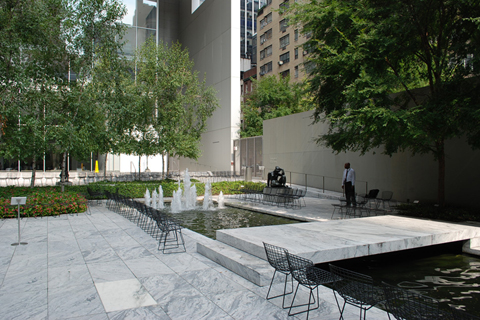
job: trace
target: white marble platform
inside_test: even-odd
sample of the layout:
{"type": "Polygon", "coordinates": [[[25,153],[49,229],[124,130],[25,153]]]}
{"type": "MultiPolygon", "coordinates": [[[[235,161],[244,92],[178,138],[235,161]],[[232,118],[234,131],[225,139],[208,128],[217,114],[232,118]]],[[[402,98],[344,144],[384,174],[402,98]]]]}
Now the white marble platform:
{"type": "Polygon", "coordinates": [[[223,230],[217,231],[217,243],[200,243],[196,246],[198,252],[258,285],[265,285],[268,280],[267,270],[268,270],[263,242],[269,243],[286,249],[292,253],[309,259],[316,263],[322,263],[411,249],[440,244],[459,241],[464,241],[470,244],[465,246],[465,250],[472,254],[480,241],[480,227],[476,225],[449,223],[390,215],[353,219],[318,222],[310,222],[277,226],[270,226],[223,230]]]}
{"type": "Polygon", "coordinates": [[[337,220],[322,222],[313,222],[275,226],[269,226],[239,229],[221,230],[217,232],[217,240],[242,250],[265,260],[264,241],[287,249],[292,253],[311,259],[316,263],[320,263],[404,250],[439,244],[480,238],[480,228],[475,226],[434,221],[388,215],[386,216],[369,217],[357,219],[337,220]]]}

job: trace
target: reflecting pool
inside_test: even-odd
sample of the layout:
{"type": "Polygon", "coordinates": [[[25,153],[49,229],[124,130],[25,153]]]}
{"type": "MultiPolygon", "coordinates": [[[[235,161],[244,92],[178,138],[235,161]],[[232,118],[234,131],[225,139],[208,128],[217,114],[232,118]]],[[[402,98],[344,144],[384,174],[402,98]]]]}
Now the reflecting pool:
{"type": "Polygon", "coordinates": [[[202,209],[183,211],[171,215],[181,221],[184,227],[213,239],[216,239],[216,230],[262,226],[300,223],[300,221],[290,219],[236,208],[226,207],[224,209],[206,210],[200,210],[202,209]]]}
{"type": "Polygon", "coordinates": [[[480,258],[475,256],[461,253],[461,242],[448,245],[433,246],[421,249],[410,250],[392,254],[373,256],[366,258],[349,260],[337,262],[345,267],[373,277],[375,281],[383,281],[406,289],[413,290],[419,293],[436,299],[455,308],[463,310],[480,317],[480,258]]]}

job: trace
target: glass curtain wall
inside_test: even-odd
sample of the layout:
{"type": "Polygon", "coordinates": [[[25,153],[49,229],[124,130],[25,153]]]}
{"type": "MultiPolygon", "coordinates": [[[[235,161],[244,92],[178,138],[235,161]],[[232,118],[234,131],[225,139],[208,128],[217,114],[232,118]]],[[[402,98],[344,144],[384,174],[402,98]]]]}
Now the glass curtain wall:
{"type": "Polygon", "coordinates": [[[136,49],[140,47],[145,41],[151,37],[156,37],[157,21],[157,1],[143,0],[123,0],[124,5],[126,6],[127,12],[122,21],[128,28],[124,39],[126,42],[124,48],[124,55],[132,57],[136,49]]]}
{"type": "Polygon", "coordinates": [[[241,58],[251,59],[253,54],[253,37],[256,33],[257,27],[256,23],[257,13],[259,9],[260,4],[259,0],[241,0],[240,2],[241,8],[240,6],[241,40],[241,58]]]}

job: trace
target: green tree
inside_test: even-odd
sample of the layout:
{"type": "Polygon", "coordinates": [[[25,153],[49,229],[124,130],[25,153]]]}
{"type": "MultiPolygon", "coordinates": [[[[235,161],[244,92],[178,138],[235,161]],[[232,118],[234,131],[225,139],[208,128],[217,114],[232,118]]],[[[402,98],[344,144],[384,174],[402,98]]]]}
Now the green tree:
{"type": "MultiPolygon", "coordinates": [[[[106,64],[112,68],[105,74],[115,76],[119,70],[117,61],[121,59],[122,42],[118,39],[122,39],[125,32],[125,26],[121,23],[121,19],[126,12],[124,6],[117,0],[69,0],[66,5],[67,13],[66,18],[62,20],[62,43],[65,48],[65,54],[62,61],[66,62],[64,72],[75,73],[75,79],[71,79],[69,75],[67,80],[63,79],[58,85],[60,101],[55,108],[51,108],[56,124],[53,131],[56,150],[63,154],[62,169],[62,182],[65,177],[66,159],[69,154],[80,160],[89,158],[91,151],[111,149],[111,143],[101,147],[101,143],[106,143],[109,139],[98,139],[107,136],[105,123],[109,120],[106,117],[109,106],[120,106],[114,102],[97,101],[88,86],[97,81],[111,82],[102,77],[94,77],[96,68],[100,65],[104,66],[106,64]]],[[[119,95],[123,94],[118,91],[110,90],[119,95]]]]}
{"type": "Polygon", "coordinates": [[[359,151],[363,154],[374,148],[382,147],[385,154],[391,155],[396,152],[409,150],[413,153],[431,153],[438,162],[438,203],[443,206],[445,201],[445,141],[449,138],[466,136],[471,147],[480,148],[479,76],[480,68],[480,31],[472,18],[480,17],[480,2],[468,0],[399,0],[395,1],[381,0],[314,0],[308,3],[294,5],[290,11],[292,22],[302,27],[302,32],[310,37],[303,47],[310,52],[311,71],[308,82],[316,104],[314,122],[327,121],[330,126],[328,134],[319,137],[318,142],[327,145],[337,152],[348,151],[359,151]],[[414,90],[424,86],[423,90],[414,90]]]}
{"type": "Polygon", "coordinates": [[[1,33],[0,38],[0,75],[2,119],[6,119],[0,152],[5,157],[18,158],[25,161],[33,158],[32,187],[35,179],[35,164],[46,152],[53,151],[63,154],[62,169],[62,183],[65,179],[66,155],[70,154],[80,159],[87,158],[91,151],[98,149],[100,144],[96,142],[94,133],[105,129],[105,109],[99,108],[99,101],[86,87],[106,78],[93,77],[94,71],[101,61],[109,61],[111,67],[120,57],[122,43],[117,40],[123,36],[125,28],[120,21],[126,9],[116,0],[62,0],[16,1],[0,0],[1,33]]]}
{"type": "Polygon", "coordinates": [[[167,154],[173,156],[179,156],[197,159],[200,155],[199,143],[203,132],[205,132],[207,120],[218,106],[218,100],[214,89],[205,84],[205,75],[203,81],[199,80],[198,72],[194,70],[194,63],[189,57],[188,51],[176,43],[169,46],[163,43],[156,44],[151,38],[136,52],[136,74],[134,91],[138,93],[135,105],[130,107],[134,112],[130,127],[125,133],[124,151],[138,155],[148,155],[167,154]]]}
{"type": "Polygon", "coordinates": [[[58,58],[63,56],[60,38],[61,31],[60,24],[65,15],[65,11],[61,0],[18,1],[0,0],[0,104],[3,123],[3,132],[0,148],[0,154],[7,159],[18,159],[22,162],[27,163],[33,160],[33,166],[31,183],[33,187],[35,180],[35,164],[50,150],[48,130],[50,119],[45,111],[49,104],[55,102],[55,79],[62,71],[61,64],[58,58]]]}
{"type": "MultiPolygon", "coordinates": [[[[88,92],[88,100],[94,101],[92,113],[94,114],[92,132],[90,132],[90,138],[93,144],[91,151],[105,156],[105,164],[107,161],[107,157],[109,153],[122,153],[121,145],[123,130],[129,126],[131,120],[134,115],[131,107],[134,103],[136,96],[131,90],[132,77],[129,71],[129,64],[126,59],[117,57],[115,53],[114,59],[110,59],[108,55],[96,62],[92,74],[92,80],[87,84],[86,89],[88,92]]],[[[106,165],[104,168],[104,177],[106,174],[106,165]]]]}
{"type": "Polygon", "coordinates": [[[305,96],[305,84],[302,82],[296,82],[290,83],[290,78],[272,75],[263,77],[259,80],[253,79],[253,90],[247,97],[245,103],[242,103],[243,125],[239,132],[242,138],[246,137],[259,136],[263,135],[263,121],[266,120],[301,112],[309,110],[312,106],[311,102],[305,96]]]}

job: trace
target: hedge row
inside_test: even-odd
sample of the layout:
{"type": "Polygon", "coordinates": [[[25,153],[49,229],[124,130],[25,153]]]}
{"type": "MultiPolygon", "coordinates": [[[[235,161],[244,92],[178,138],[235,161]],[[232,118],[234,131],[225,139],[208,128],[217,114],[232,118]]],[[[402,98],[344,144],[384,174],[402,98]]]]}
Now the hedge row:
{"type": "MultiPolygon", "coordinates": [[[[87,199],[91,199],[88,194],[86,185],[65,186],[65,192],[61,193],[61,187],[57,186],[53,187],[37,187],[33,188],[23,187],[0,187],[0,219],[7,218],[13,218],[17,216],[17,206],[11,206],[11,197],[27,197],[27,204],[21,207],[21,216],[32,217],[51,216],[69,213],[78,213],[87,211],[87,199]]],[[[173,180],[158,181],[106,182],[98,182],[89,184],[88,187],[95,191],[108,191],[113,193],[118,191],[121,194],[131,198],[143,198],[147,189],[152,193],[161,185],[165,197],[173,197],[173,191],[178,190],[178,182],[173,180]]],[[[212,195],[218,195],[221,191],[225,194],[229,194],[240,193],[242,188],[252,189],[253,188],[262,188],[262,183],[235,181],[229,182],[225,181],[212,183],[212,195]]],[[[204,194],[205,184],[192,179],[192,184],[195,184],[197,191],[197,195],[200,196],[204,194]]],[[[99,198],[107,198],[104,196],[99,198]]]]}

